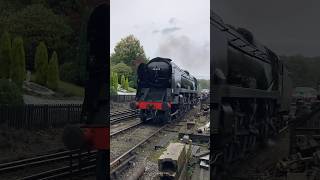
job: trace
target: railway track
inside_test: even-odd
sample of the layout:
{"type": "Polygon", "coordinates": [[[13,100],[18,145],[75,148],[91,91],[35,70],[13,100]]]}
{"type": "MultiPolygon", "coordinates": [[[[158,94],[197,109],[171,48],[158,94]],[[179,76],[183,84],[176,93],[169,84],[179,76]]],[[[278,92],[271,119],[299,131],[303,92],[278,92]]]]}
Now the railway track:
{"type": "Polygon", "coordinates": [[[117,111],[110,114],[110,124],[114,124],[122,121],[125,120],[136,117],[137,115],[136,116],[136,111],[131,109],[127,109],[122,111],[117,111]]]}
{"type": "Polygon", "coordinates": [[[123,114],[124,113],[133,112],[136,110],[131,109],[127,108],[129,109],[119,110],[121,111],[117,110],[119,111],[114,111],[110,113],[110,115],[111,117],[123,114]]]}
{"type": "MultiPolygon", "coordinates": [[[[81,152],[78,150],[74,150],[70,151],[66,150],[67,151],[63,151],[35,157],[3,163],[0,164],[0,170],[1,178],[3,174],[4,175],[13,175],[18,177],[18,179],[54,179],[66,177],[76,173],[92,172],[96,165],[96,151],[88,152],[81,152]],[[60,162],[59,168],[45,168],[49,170],[44,170],[28,173],[17,174],[17,172],[40,168],[44,166],[49,166],[52,164],[59,164],[60,162]],[[23,177],[21,177],[25,174],[29,174],[23,177]]],[[[123,111],[117,111],[110,114],[110,120],[111,124],[125,120],[136,116],[135,110],[127,109],[123,111]]],[[[124,132],[128,130],[141,124],[143,122],[138,122],[118,131],[111,134],[111,136],[124,132]]]]}
{"type": "Polygon", "coordinates": [[[110,178],[117,178],[118,174],[131,163],[129,162],[131,161],[135,158],[134,153],[135,149],[136,150],[144,144],[150,139],[156,135],[162,130],[168,126],[168,124],[167,124],[163,126],[162,126],[149,135],[145,138],[141,140],[128,150],[123,153],[119,156],[112,160],[112,161],[110,164],[110,178]]]}
{"type": "Polygon", "coordinates": [[[142,124],[144,122],[140,121],[138,122],[137,122],[133,124],[119,130],[110,134],[111,137],[121,133],[129,130],[142,124]]]}
{"type": "Polygon", "coordinates": [[[48,170],[43,170],[39,174],[38,171],[22,177],[24,175],[18,175],[19,177],[18,179],[28,180],[35,179],[53,179],[62,178],[71,175],[75,173],[86,172],[95,168],[96,151],[88,152],[81,152],[78,150],[73,150],[71,151],[64,151],[36,157],[4,163],[0,164],[0,174],[14,173],[14,177],[20,170],[32,169],[41,167],[45,166],[49,166],[49,164],[56,163],[60,163],[59,168],[54,168],[46,167],[51,169],[48,170]]]}
{"type": "MultiPolygon", "coordinates": [[[[176,118],[182,119],[179,121],[173,121],[174,123],[168,123],[162,126],[159,126],[155,128],[155,126],[144,126],[143,122],[138,122],[135,124],[131,125],[124,129],[123,130],[122,132],[126,132],[131,129],[135,127],[140,126],[139,127],[136,131],[134,130],[132,134],[117,136],[120,137],[120,141],[116,141],[118,142],[123,141],[132,143],[134,141],[133,145],[129,146],[130,147],[126,146],[125,150],[121,150],[122,153],[118,153],[117,156],[113,156],[113,154],[111,150],[110,154],[110,180],[120,178],[120,176],[130,165],[133,161],[137,160],[139,155],[136,155],[136,153],[139,148],[143,148],[148,141],[160,133],[165,131],[169,129],[171,130],[175,128],[176,127],[181,127],[180,125],[175,123],[181,122],[183,122],[182,118],[183,119],[185,114],[184,114],[176,118]],[[122,137],[129,137],[136,136],[136,135],[135,132],[143,132],[148,134],[143,134],[141,138],[138,141],[133,138],[129,138],[127,139],[122,137]]],[[[121,133],[121,129],[120,131],[115,133],[116,134],[117,134],[121,133]]],[[[111,134],[111,142],[112,138],[113,134],[111,134]]],[[[142,135],[137,135],[137,136],[141,136],[142,135]]],[[[112,142],[110,143],[113,144],[112,142]]],[[[110,149],[113,150],[112,148],[110,149]]]]}

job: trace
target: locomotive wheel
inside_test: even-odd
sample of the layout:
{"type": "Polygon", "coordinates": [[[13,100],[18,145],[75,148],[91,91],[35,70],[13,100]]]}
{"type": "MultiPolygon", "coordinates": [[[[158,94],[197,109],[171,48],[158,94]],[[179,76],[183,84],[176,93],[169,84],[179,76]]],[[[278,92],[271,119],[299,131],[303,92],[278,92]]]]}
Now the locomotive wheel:
{"type": "Polygon", "coordinates": [[[259,139],[262,147],[266,146],[268,139],[276,133],[276,129],[274,127],[273,123],[273,119],[272,117],[274,112],[273,111],[272,104],[267,102],[263,105],[264,115],[260,128],[260,135],[259,139]]]}
{"type": "Polygon", "coordinates": [[[225,154],[225,160],[227,163],[231,163],[238,159],[241,155],[240,156],[241,151],[239,141],[238,143],[236,142],[231,142],[227,147],[224,154],[225,154]]]}
{"type": "Polygon", "coordinates": [[[260,146],[265,147],[267,143],[268,135],[267,136],[268,132],[268,125],[266,125],[265,123],[260,126],[262,126],[260,132],[259,140],[260,142],[260,146]]]}
{"type": "Polygon", "coordinates": [[[140,112],[140,119],[142,122],[146,122],[147,118],[146,112],[143,110],[141,111],[140,112]]]}
{"type": "Polygon", "coordinates": [[[160,124],[164,123],[168,123],[167,122],[171,121],[171,116],[169,111],[158,111],[157,113],[157,117],[155,118],[156,122],[154,123],[159,122],[160,124]]]}
{"type": "Polygon", "coordinates": [[[257,136],[259,132],[256,127],[257,117],[257,112],[258,106],[255,100],[239,100],[234,102],[232,106],[234,118],[232,128],[233,133],[233,137],[230,143],[226,147],[225,153],[226,153],[225,159],[229,162],[231,162],[237,159],[245,157],[247,153],[253,150],[256,146],[257,136]]]}
{"type": "Polygon", "coordinates": [[[235,107],[235,115],[234,130],[235,134],[233,135],[235,136],[233,142],[234,143],[238,144],[238,151],[236,155],[239,157],[243,157],[246,150],[247,144],[246,136],[248,135],[247,123],[248,118],[247,114],[242,111],[241,106],[239,101],[237,101],[235,107]]]}
{"type": "Polygon", "coordinates": [[[248,136],[246,138],[246,151],[250,151],[254,149],[256,145],[256,140],[258,131],[257,130],[255,126],[256,124],[257,116],[257,110],[258,106],[256,102],[256,100],[252,100],[254,101],[250,102],[250,108],[247,116],[248,120],[247,125],[248,131],[250,132],[248,136]]]}
{"type": "Polygon", "coordinates": [[[171,115],[170,111],[166,111],[165,114],[166,122],[170,122],[171,120],[171,115]]]}
{"type": "Polygon", "coordinates": [[[140,118],[142,122],[146,122],[146,117],[144,116],[142,117],[140,117],[140,118]]]}
{"type": "Polygon", "coordinates": [[[156,112],[152,113],[152,120],[151,120],[153,124],[161,123],[161,113],[158,111],[154,111],[156,112]]]}
{"type": "Polygon", "coordinates": [[[181,117],[184,113],[183,104],[179,104],[179,117],[181,117]]]}

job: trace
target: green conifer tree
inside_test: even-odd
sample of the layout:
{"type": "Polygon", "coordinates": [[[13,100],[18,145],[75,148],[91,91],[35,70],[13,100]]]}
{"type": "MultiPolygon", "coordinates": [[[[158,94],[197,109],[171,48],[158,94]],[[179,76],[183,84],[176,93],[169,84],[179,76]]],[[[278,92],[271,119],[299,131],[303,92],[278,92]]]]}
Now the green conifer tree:
{"type": "Polygon", "coordinates": [[[4,32],[1,37],[0,44],[0,79],[3,78],[7,79],[10,78],[10,72],[11,54],[12,47],[10,35],[8,32],[4,32]]]}
{"type": "Polygon", "coordinates": [[[117,91],[118,89],[118,74],[116,73],[114,73],[114,87],[117,91]]]}
{"type": "Polygon", "coordinates": [[[23,81],[24,81],[26,77],[25,60],[25,53],[24,48],[23,41],[21,37],[16,37],[13,42],[12,47],[12,59],[11,63],[10,68],[11,69],[10,76],[13,82],[15,82],[18,87],[22,88],[23,81]]]}
{"type": "Polygon", "coordinates": [[[110,78],[109,85],[110,83],[110,88],[113,87],[113,79],[114,73],[112,72],[110,72],[110,78]]]}
{"type": "Polygon", "coordinates": [[[116,82],[115,77],[115,73],[113,72],[111,72],[110,79],[110,95],[112,96],[117,94],[117,92],[115,88],[115,84],[116,82]]]}
{"type": "Polygon", "coordinates": [[[42,85],[46,85],[47,79],[46,74],[47,76],[48,58],[47,48],[44,42],[40,42],[36,49],[35,60],[35,64],[36,78],[36,82],[42,85]]]}
{"type": "Polygon", "coordinates": [[[59,74],[59,69],[57,53],[54,51],[49,62],[47,73],[47,86],[51,89],[56,90],[58,89],[59,79],[60,81],[59,74]]]}
{"type": "Polygon", "coordinates": [[[123,75],[121,75],[121,82],[120,80],[121,86],[124,90],[125,88],[125,76],[123,75]]]}
{"type": "Polygon", "coordinates": [[[127,77],[125,80],[125,89],[128,90],[129,90],[129,82],[127,77]]]}

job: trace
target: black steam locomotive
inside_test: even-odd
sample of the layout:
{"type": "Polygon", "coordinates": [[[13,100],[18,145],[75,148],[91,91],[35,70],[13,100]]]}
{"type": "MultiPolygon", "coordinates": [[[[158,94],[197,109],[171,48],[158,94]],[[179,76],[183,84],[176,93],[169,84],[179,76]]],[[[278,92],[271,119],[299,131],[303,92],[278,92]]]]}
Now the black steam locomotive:
{"type": "Polygon", "coordinates": [[[153,120],[155,122],[163,122],[170,121],[172,116],[176,116],[185,112],[197,103],[197,79],[190,75],[188,71],[183,70],[173,63],[171,59],[158,57],[151,60],[146,64],[143,63],[139,65],[137,72],[138,76],[137,82],[136,105],[140,112],[141,121],[153,120]]]}
{"type": "Polygon", "coordinates": [[[267,139],[276,134],[284,128],[288,121],[286,116],[289,112],[290,108],[292,84],[286,68],[276,54],[266,47],[256,41],[252,33],[243,28],[236,28],[230,25],[225,24],[220,17],[211,12],[210,22],[211,50],[211,60],[213,64],[210,71],[214,73],[211,100],[211,111],[212,115],[211,130],[213,140],[210,147],[214,150],[213,167],[219,164],[225,165],[240,159],[255,148],[259,144],[265,144],[267,139]]]}

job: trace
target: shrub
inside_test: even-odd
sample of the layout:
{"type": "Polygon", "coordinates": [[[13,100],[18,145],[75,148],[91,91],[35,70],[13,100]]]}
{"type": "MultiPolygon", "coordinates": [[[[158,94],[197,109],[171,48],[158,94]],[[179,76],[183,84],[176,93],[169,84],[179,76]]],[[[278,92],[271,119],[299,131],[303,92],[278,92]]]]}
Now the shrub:
{"type": "Polygon", "coordinates": [[[129,81],[129,87],[135,87],[136,85],[134,84],[137,84],[133,81],[129,81]]]}
{"type": "Polygon", "coordinates": [[[18,105],[23,104],[23,99],[21,89],[13,82],[11,82],[7,79],[0,79],[0,104],[18,105]]]}
{"type": "Polygon", "coordinates": [[[112,86],[110,88],[110,96],[117,95],[117,93],[116,89],[112,86]]]}
{"type": "Polygon", "coordinates": [[[132,69],[130,67],[123,63],[119,63],[111,67],[112,71],[116,73],[121,77],[123,75],[127,77],[131,75],[132,73],[132,69]]]}
{"type": "Polygon", "coordinates": [[[75,64],[71,62],[69,62],[62,64],[60,67],[60,79],[64,81],[72,83],[77,84],[78,80],[78,66],[75,64]]]}

